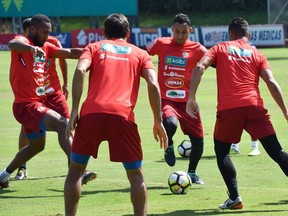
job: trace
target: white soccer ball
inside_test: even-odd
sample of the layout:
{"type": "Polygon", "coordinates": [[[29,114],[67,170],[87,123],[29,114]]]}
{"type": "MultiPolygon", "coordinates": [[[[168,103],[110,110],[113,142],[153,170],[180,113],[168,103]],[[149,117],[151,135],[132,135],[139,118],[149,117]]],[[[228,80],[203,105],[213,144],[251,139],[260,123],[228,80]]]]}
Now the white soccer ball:
{"type": "Polygon", "coordinates": [[[182,171],[176,171],[171,174],[168,179],[168,184],[170,191],[174,194],[186,194],[190,191],[192,184],[191,178],[190,177],[186,172],[182,171]]]}
{"type": "Polygon", "coordinates": [[[178,151],[179,155],[183,157],[187,157],[189,158],[191,153],[192,147],[191,141],[189,140],[185,140],[180,143],[182,144],[179,144],[177,150],[178,148],[178,151]]]}

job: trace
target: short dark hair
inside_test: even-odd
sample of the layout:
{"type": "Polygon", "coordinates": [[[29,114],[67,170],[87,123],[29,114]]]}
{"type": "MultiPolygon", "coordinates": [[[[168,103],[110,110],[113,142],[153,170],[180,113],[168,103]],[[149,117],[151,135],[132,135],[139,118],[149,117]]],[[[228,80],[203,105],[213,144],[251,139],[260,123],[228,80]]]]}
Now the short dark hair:
{"type": "Polygon", "coordinates": [[[186,14],[180,13],[176,15],[173,21],[173,24],[177,23],[182,24],[187,23],[189,27],[190,25],[190,20],[189,18],[186,14]]]}
{"type": "Polygon", "coordinates": [[[31,18],[27,18],[23,20],[22,25],[23,31],[27,31],[25,30],[28,29],[30,26],[31,18]]]}
{"type": "Polygon", "coordinates": [[[104,32],[107,38],[126,38],[127,34],[129,30],[129,23],[127,17],[122,14],[111,14],[105,19],[104,24],[104,32]]]}
{"type": "Polygon", "coordinates": [[[243,37],[241,36],[248,36],[249,30],[249,26],[248,22],[244,19],[240,17],[236,17],[238,18],[234,18],[229,25],[228,29],[229,33],[230,31],[234,33],[235,35],[243,37]]]}
{"type": "Polygon", "coordinates": [[[31,19],[30,26],[39,27],[41,24],[46,23],[51,23],[51,20],[45,15],[41,14],[38,14],[34,15],[31,19]]]}

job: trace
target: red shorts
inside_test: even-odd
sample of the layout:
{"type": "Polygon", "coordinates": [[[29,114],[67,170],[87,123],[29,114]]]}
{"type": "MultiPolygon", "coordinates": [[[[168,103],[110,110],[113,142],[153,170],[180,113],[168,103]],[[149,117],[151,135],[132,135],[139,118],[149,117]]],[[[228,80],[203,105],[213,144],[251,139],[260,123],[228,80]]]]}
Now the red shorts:
{"type": "Polygon", "coordinates": [[[65,95],[61,92],[60,94],[56,94],[54,93],[50,95],[47,95],[46,99],[44,103],[47,107],[55,111],[67,119],[71,118],[70,117],[69,107],[68,107],[65,95]]]}
{"type": "Polygon", "coordinates": [[[121,116],[114,115],[110,114],[98,113],[94,113],[92,114],[88,114],[80,117],[76,128],[71,151],[74,153],[82,155],[90,155],[97,159],[99,145],[100,145],[102,141],[108,141],[110,157],[110,160],[116,162],[132,162],[142,160],[143,156],[140,137],[138,132],[137,125],[121,116]]]}
{"type": "Polygon", "coordinates": [[[35,102],[19,103],[14,103],[13,106],[13,112],[14,116],[16,119],[24,128],[25,134],[30,133],[34,131],[37,132],[41,132],[40,125],[42,119],[49,108],[47,108],[44,104],[40,102],[34,101],[35,102]]]}
{"type": "Polygon", "coordinates": [[[193,119],[186,111],[186,102],[175,102],[163,99],[162,100],[162,115],[163,119],[171,116],[175,116],[178,118],[182,130],[185,135],[191,135],[197,137],[203,138],[203,129],[200,115],[198,113],[197,118],[198,119],[193,119]]]}
{"type": "Polygon", "coordinates": [[[270,120],[270,116],[265,108],[258,106],[245,106],[247,107],[242,107],[218,111],[216,117],[216,122],[214,132],[214,138],[218,140],[223,142],[234,143],[238,143],[240,142],[243,129],[247,131],[254,139],[260,139],[267,136],[271,135],[275,133],[274,129],[270,120]]]}

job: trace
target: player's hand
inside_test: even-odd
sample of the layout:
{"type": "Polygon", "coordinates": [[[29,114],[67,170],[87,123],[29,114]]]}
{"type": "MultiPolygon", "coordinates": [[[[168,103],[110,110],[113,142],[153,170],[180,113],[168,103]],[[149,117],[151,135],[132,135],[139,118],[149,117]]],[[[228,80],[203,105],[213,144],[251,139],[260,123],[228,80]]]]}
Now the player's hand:
{"type": "Polygon", "coordinates": [[[66,137],[67,139],[71,137],[73,137],[73,132],[75,129],[76,125],[78,121],[78,112],[72,110],[71,113],[71,114],[66,130],[66,137]]]}
{"type": "Polygon", "coordinates": [[[198,103],[194,100],[192,99],[188,99],[186,106],[186,111],[192,118],[196,118],[197,120],[197,116],[200,110],[199,109],[198,103]]]}
{"type": "Polygon", "coordinates": [[[160,147],[162,150],[163,146],[165,151],[166,150],[168,146],[168,139],[165,128],[164,127],[162,123],[156,124],[158,123],[154,123],[153,131],[154,139],[158,142],[160,139],[160,147]]]}
{"type": "Polygon", "coordinates": [[[32,54],[33,53],[35,57],[40,58],[40,59],[45,58],[45,54],[46,55],[42,48],[37,46],[32,46],[31,49],[32,54]]]}
{"type": "Polygon", "coordinates": [[[284,116],[288,123],[288,109],[285,113],[284,111],[284,116]]]}
{"type": "Polygon", "coordinates": [[[62,89],[64,95],[67,101],[69,93],[68,85],[67,84],[63,84],[62,89]]]}

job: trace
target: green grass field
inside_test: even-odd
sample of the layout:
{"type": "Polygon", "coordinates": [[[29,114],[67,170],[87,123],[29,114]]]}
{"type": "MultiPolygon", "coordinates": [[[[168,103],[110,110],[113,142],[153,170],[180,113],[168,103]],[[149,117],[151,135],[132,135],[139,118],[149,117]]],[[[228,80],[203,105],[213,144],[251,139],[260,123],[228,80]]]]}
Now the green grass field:
{"type": "MultiPolygon", "coordinates": [[[[205,150],[198,167],[198,173],[205,182],[205,186],[193,185],[191,191],[186,195],[172,195],[168,188],[167,181],[168,177],[173,171],[180,170],[187,171],[188,159],[178,157],[175,167],[170,167],[164,162],[163,152],[153,138],[152,132],[153,120],[148,101],[145,83],[141,83],[139,99],[135,111],[144,151],[144,162],[143,167],[148,188],[148,215],[161,216],[222,215],[284,216],[288,215],[288,183],[287,178],[273,161],[269,158],[260,144],[261,155],[257,157],[248,157],[250,146],[249,136],[244,131],[240,146],[241,154],[232,156],[238,173],[239,190],[244,202],[244,209],[236,211],[217,211],[217,206],[227,198],[225,186],[217,167],[213,147],[213,128],[215,119],[216,103],[216,92],[215,69],[208,69],[204,75],[198,91],[198,96],[205,133],[205,150]]],[[[43,216],[56,216],[64,215],[64,205],[63,190],[65,178],[67,171],[67,162],[64,154],[59,147],[55,133],[49,132],[47,136],[47,144],[45,150],[28,162],[28,179],[21,181],[14,181],[14,172],[10,182],[10,188],[0,190],[0,215],[43,216]]],[[[124,169],[120,163],[113,163],[109,161],[107,143],[103,143],[100,149],[98,160],[91,159],[88,168],[98,173],[98,178],[84,186],[78,209],[78,216],[96,216],[119,215],[124,216],[133,215],[132,206],[130,202],[129,186],[124,169]]],[[[16,154],[18,147],[18,137],[20,126],[13,116],[12,111],[13,96],[9,82],[9,75],[10,53],[1,51],[0,57],[0,170],[4,169],[16,154]]],[[[288,100],[287,51],[284,47],[275,49],[261,49],[269,59],[276,78],[281,86],[284,94],[288,100]]],[[[288,150],[288,125],[280,110],[269,94],[265,85],[261,82],[262,96],[271,115],[271,119],[284,149],[288,150]]],[[[77,61],[68,59],[71,84],[73,74],[77,61]]],[[[182,140],[186,138],[179,129],[175,137],[175,145],[179,144],[182,140]]],[[[71,103],[71,94],[68,102],[71,103]]],[[[157,63],[155,57],[153,63],[157,63]]]]}

